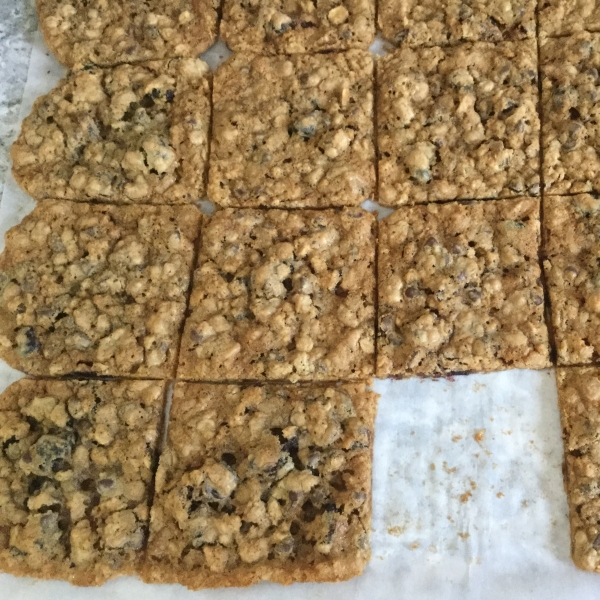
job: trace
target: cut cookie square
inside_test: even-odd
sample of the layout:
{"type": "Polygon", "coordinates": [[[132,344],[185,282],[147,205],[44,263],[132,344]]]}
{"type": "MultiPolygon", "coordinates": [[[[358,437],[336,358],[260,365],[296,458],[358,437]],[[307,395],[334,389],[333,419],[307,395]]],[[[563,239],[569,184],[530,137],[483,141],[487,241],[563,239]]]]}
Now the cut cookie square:
{"type": "Polygon", "coordinates": [[[540,0],[539,15],[540,37],[562,36],[577,33],[585,30],[590,31],[600,31],[600,3],[596,0],[540,0]]]}
{"type": "Polygon", "coordinates": [[[360,574],[370,558],[371,484],[373,433],[377,396],[362,384],[335,385],[330,387],[280,386],[243,386],[180,383],[175,387],[167,445],[160,458],[151,521],[151,531],[143,577],[147,582],[180,583],[192,589],[226,586],[245,586],[267,580],[285,584],[310,581],[342,581],[360,574]]]}
{"type": "Polygon", "coordinates": [[[539,194],[539,132],[536,42],[529,40],[521,42],[485,43],[467,43],[455,48],[403,48],[382,59],[378,67],[379,203],[389,206],[453,199],[482,199],[539,194]]]}
{"type": "Polygon", "coordinates": [[[217,37],[217,9],[220,2],[211,0],[117,0],[36,0],[40,24],[46,43],[61,63],[71,68],[80,68],[86,65],[112,66],[116,64],[180,57],[194,58],[215,42],[217,37]]]}
{"type": "Polygon", "coordinates": [[[20,186],[37,200],[46,199],[94,200],[122,204],[142,203],[159,204],[193,203],[204,197],[210,117],[210,83],[208,66],[197,58],[119,66],[109,70],[93,67],[71,73],[50,92],[36,101],[30,114],[23,122],[20,135],[12,147],[13,174],[20,186]]]}
{"type": "Polygon", "coordinates": [[[223,206],[248,207],[311,207],[356,206],[373,195],[375,180],[375,155],[373,137],[373,59],[367,52],[352,51],[345,53],[308,56],[268,57],[234,55],[216,71],[214,83],[214,116],[209,175],[208,194],[211,200],[223,206]]]}
{"type": "Polygon", "coordinates": [[[82,373],[110,376],[123,375],[158,378],[168,377],[173,374],[193,262],[194,243],[198,233],[201,215],[195,207],[138,206],[124,207],[55,201],[43,201],[18,225],[6,234],[6,249],[0,257],[0,357],[13,367],[35,375],[62,375],[82,373]]]}
{"type": "Polygon", "coordinates": [[[600,241],[597,236],[600,226],[600,200],[586,194],[568,197],[547,197],[544,201],[544,225],[545,229],[544,266],[549,292],[553,325],[559,365],[600,362],[600,292],[598,286],[600,279],[600,266],[597,261],[600,254],[600,241]]]}
{"type": "Polygon", "coordinates": [[[373,215],[359,208],[335,211],[219,210],[204,227],[198,267],[194,275],[189,317],[186,321],[179,362],[178,376],[185,379],[204,380],[308,380],[363,379],[372,375],[374,370],[375,220],[373,215]]]}
{"type": "Polygon", "coordinates": [[[379,258],[379,327],[377,377],[441,376],[455,373],[496,371],[513,368],[541,369],[550,366],[547,329],[544,320],[544,294],[540,279],[538,252],[540,238],[539,201],[534,199],[461,203],[431,204],[398,210],[380,223],[379,258]]]}
{"type": "Polygon", "coordinates": [[[153,381],[106,382],[94,381],[20,380],[8,388],[0,397],[0,570],[14,575],[63,579],[77,585],[100,585],[112,577],[134,573],[140,561],[148,530],[150,493],[164,397],[164,384],[153,381]]]}
{"type": "Polygon", "coordinates": [[[379,25],[385,37],[393,42],[413,47],[455,44],[467,41],[487,41],[491,42],[512,41],[535,37],[536,31],[535,16],[536,0],[380,0],[378,19],[379,25]]]}
{"type": "Polygon", "coordinates": [[[544,152],[543,171],[546,194],[555,195],[586,192],[600,189],[600,128],[599,115],[600,83],[597,76],[600,65],[600,34],[581,33],[567,38],[541,40],[542,98],[543,121],[542,140],[544,152]]]}
{"type": "Polygon", "coordinates": [[[242,0],[225,0],[221,28],[221,35],[233,51],[243,53],[278,54],[310,53],[358,48],[367,49],[375,38],[375,0],[326,0],[312,3],[299,0],[264,0],[260,2],[246,2],[242,0]]]}
{"type": "Polygon", "coordinates": [[[598,547],[600,540],[600,488],[599,484],[600,464],[600,368],[563,368],[557,370],[557,384],[565,453],[563,468],[564,481],[568,499],[571,535],[571,553],[573,561],[578,568],[589,571],[600,572],[600,551],[598,547]]]}

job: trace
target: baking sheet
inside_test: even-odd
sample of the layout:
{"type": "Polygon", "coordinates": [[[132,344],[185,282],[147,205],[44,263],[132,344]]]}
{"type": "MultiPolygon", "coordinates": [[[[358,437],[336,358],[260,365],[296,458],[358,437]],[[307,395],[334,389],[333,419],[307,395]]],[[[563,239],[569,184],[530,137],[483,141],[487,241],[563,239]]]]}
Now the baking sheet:
{"type": "MultiPolygon", "coordinates": [[[[145,600],[230,599],[277,599],[284,595],[287,600],[342,598],[346,600],[367,599],[453,600],[519,598],[547,600],[600,597],[600,576],[578,571],[569,560],[569,537],[566,502],[561,476],[562,446],[553,371],[519,371],[457,377],[454,381],[438,380],[375,381],[374,388],[381,396],[376,427],[373,492],[372,559],[363,576],[342,584],[296,584],[287,588],[267,583],[250,588],[191,592],[178,585],[147,585],[134,578],[121,578],[98,588],[79,589],[62,582],[43,582],[0,574],[0,599],[18,600],[55,599],[67,600],[124,599],[143,596],[145,600]]],[[[50,89],[65,72],[48,53],[38,32],[31,60],[21,116],[27,115],[36,97],[50,89]]],[[[4,245],[3,234],[33,208],[33,201],[8,177],[0,207],[0,249],[4,245]]],[[[0,391],[22,376],[0,361],[0,391]]],[[[221,44],[205,55],[213,67],[228,53],[221,44]]]]}

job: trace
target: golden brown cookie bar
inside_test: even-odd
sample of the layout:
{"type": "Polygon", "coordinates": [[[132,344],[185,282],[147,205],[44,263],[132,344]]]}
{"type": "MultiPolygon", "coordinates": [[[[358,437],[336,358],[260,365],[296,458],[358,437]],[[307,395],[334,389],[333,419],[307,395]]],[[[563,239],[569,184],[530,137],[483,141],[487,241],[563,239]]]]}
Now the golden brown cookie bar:
{"type": "Polygon", "coordinates": [[[551,309],[559,365],[599,362],[600,354],[600,267],[597,260],[600,255],[600,241],[597,234],[600,229],[600,200],[586,194],[569,197],[546,197],[544,201],[544,226],[546,231],[544,253],[544,267],[549,290],[551,309]]]}
{"type": "Polygon", "coordinates": [[[110,0],[37,0],[40,25],[47,45],[62,63],[71,68],[79,68],[86,65],[112,66],[118,64],[179,57],[196,57],[217,40],[217,10],[219,3],[214,0],[110,0]]]}
{"type": "Polygon", "coordinates": [[[378,91],[377,114],[379,154],[379,203],[389,206],[452,199],[498,198],[539,194],[539,133],[536,44],[534,39],[520,42],[484,43],[466,43],[454,48],[403,48],[382,59],[378,67],[378,91]]]}
{"type": "Polygon", "coordinates": [[[557,370],[558,395],[563,433],[565,457],[563,469],[565,487],[568,499],[571,531],[571,548],[572,558],[576,566],[584,570],[600,572],[600,488],[598,484],[600,475],[600,373],[600,368],[563,368],[557,370]]]}
{"type": "Polygon", "coordinates": [[[306,380],[363,379],[372,375],[374,370],[375,220],[372,214],[359,208],[327,211],[237,210],[228,209],[217,212],[203,229],[201,250],[192,288],[189,317],[186,322],[181,348],[178,376],[185,379],[210,380],[268,379],[273,380],[306,380]]]}
{"type": "Polygon", "coordinates": [[[77,585],[98,585],[115,576],[135,573],[147,537],[149,514],[149,498],[164,396],[164,384],[153,381],[124,382],[21,380],[9,387],[0,397],[0,570],[17,575],[49,579],[64,579],[77,585]]]}
{"type": "Polygon", "coordinates": [[[314,207],[355,206],[372,196],[375,180],[375,156],[373,138],[373,60],[367,52],[351,51],[346,53],[310,56],[266,57],[235,55],[218,68],[214,82],[214,116],[208,190],[209,199],[223,206],[250,207],[314,207]]]}
{"type": "Polygon", "coordinates": [[[544,152],[543,171],[546,193],[556,195],[600,190],[600,126],[597,119],[597,107],[600,96],[600,84],[597,79],[600,66],[600,34],[581,33],[567,38],[541,40],[542,98],[543,121],[542,140],[544,152]]]}
{"type": "Polygon", "coordinates": [[[298,581],[342,581],[360,574],[370,558],[369,538],[371,517],[371,474],[373,435],[377,396],[362,384],[326,387],[286,386],[240,386],[178,383],[175,389],[167,446],[161,456],[157,475],[147,559],[142,574],[146,582],[177,582],[193,589],[223,586],[245,586],[266,580],[287,584],[298,581]]]}
{"type": "Polygon", "coordinates": [[[5,249],[0,258],[0,356],[13,367],[37,375],[64,375],[76,372],[115,376],[122,375],[159,378],[172,376],[193,262],[194,242],[197,236],[201,214],[195,207],[138,206],[124,207],[55,201],[43,201],[18,225],[7,232],[5,249]]]}
{"type": "Polygon", "coordinates": [[[540,0],[539,11],[540,37],[567,35],[583,31],[600,31],[600,3],[596,0],[540,0]]]}
{"type": "Polygon", "coordinates": [[[544,320],[544,293],[541,285],[538,249],[540,238],[539,201],[534,199],[437,204],[400,209],[380,223],[379,258],[379,327],[377,377],[434,376],[467,372],[486,372],[514,368],[542,368],[550,366],[547,329],[544,320]]]}
{"type": "Polygon", "coordinates": [[[225,0],[221,28],[221,34],[231,49],[237,52],[267,54],[280,54],[311,53],[335,50],[346,50],[356,48],[368,48],[375,38],[375,0],[328,0],[312,3],[299,0],[264,0],[260,2],[246,2],[242,0],[225,0]]]}
{"type": "Polygon", "coordinates": [[[201,199],[205,192],[204,178],[207,160],[210,117],[210,83],[208,66],[197,58],[118,66],[113,69],[90,68],[71,73],[50,92],[36,101],[31,113],[23,122],[20,135],[12,147],[13,173],[19,185],[36,199],[58,198],[81,201],[96,200],[122,204],[137,203],[174,204],[191,203],[201,199]]]}
{"type": "Polygon", "coordinates": [[[380,0],[378,22],[385,37],[393,42],[413,47],[455,44],[466,41],[483,41],[498,42],[534,38],[536,30],[535,17],[536,1],[531,0],[380,0]]]}

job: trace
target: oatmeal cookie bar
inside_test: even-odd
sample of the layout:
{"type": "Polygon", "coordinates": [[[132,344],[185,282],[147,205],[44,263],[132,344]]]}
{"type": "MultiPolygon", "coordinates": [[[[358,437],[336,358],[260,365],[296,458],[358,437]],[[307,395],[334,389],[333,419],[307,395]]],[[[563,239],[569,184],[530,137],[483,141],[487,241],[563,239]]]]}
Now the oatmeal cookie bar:
{"type": "Polygon", "coordinates": [[[160,459],[151,519],[151,532],[143,578],[149,582],[178,582],[193,589],[222,586],[245,586],[266,580],[287,584],[298,581],[342,581],[360,574],[370,558],[369,538],[371,515],[371,475],[373,432],[377,396],[362,384],[326,387],[234,386],[178,383],[175,389],[167,446],[160,459]]]}
{"type": "Polygon", "coordinates": [[[58,198],[82,201],[97,200],[119,204],[136,203],[171,204],[191,203],[203,198],[210,118],[210,83],[208,66],[197,58],[118,66],[113,69],[90,68],[71,73],[50,92],[36,101],[31,113],[23,122],[20,135],[11,150],[14,176],[21,187],[36,199],[58,198]]]}
{"type": "Polygon", "coordinates": [[[413,47],[455,44],[466,41],[485,41],[496,42],[534,38],[536,33],[535,14],[536,0],[380,0],[378,22],[384,36],[395,43],[413,47]]]}
{"type": "Polygon", "coordinates": [[[544,201],[544,225],[546,232],[544,252],[544,267],[549,290],[553,325],[559,365],[598,362],[600,355],[600,266],[597,261],[600,254],[600,241],[597,234],[600,229],[600,200],[586,194],[569,197],[547,197],[544,201]]]}
{"type": "Polygon", "coordinates": [[[544,368],[550,366],[547,329],[544,320],[544,294],[540,280],[538,249],[540,238],[539,201],[533,199],[437,204],[400,209],[380,223],[379,260],[379,327],[377,377],[437,376],[459,372],[486,372],[514,368],[544,368]]]}
{"type": "Polygon", "coordinates": [[[576,566],[584,570],[600,572],[600,487],[598,483],[600,478],[600,385],[600,368],[581,368],[557,369],[558,395],[563,433],[565,456],[563,468],[564,482],[568,499],[571,533],[571,548],[572,558],[576,566]]]}
{"type": "Polygon", "coordinates": [[[237,52],[268,54],[281,54],[310,53],[357,48],[367,49],[375,37],[375,0],[327,0],[316,2],[308,2],[301,0],[268,0],[248,2],[244,0],[225,0],[221,28],[221,35],[231,49],[237,52]]]}
{"type": "Polygon", "coordinates": [[[600,83],[597,76],[600,65],[600,34],[581,33],[568,38],[546,39],[541,41],[542,97],[542,107],[543,121],[542,140],[544,152],[543,175],[547,194],[558,195],[566,193],[576,193],[600,190],[600,123],[598,119],[598,103],[600,99],[600,83]]]}
{"type": "Polygon", "coordinates": [[[181,348],[178,376],[185,379],[214,380],[268,379],[273,380],[307,380],[362,379],[372,375],[374,370],[375,220],[372,214],[359,208],[323,211],[237,210],[227,209],[217,212],[203,230],[198,267],[194,275],[189,316],[186,322],[181,348]]]}
{"type": "Polygon", "coordinates": [[[450,199],[474,199],[497,198],[539,194],[539,133],[536,42],[532,39],[520,42],[467,43],[454,48],[403,48],[382,59],[378,67],[378,85],[379,203],[390,206],[450,199]]]}
{"type": "Polygon", "coordinates": [[[324,207],[357,205],[372,196],[375,180],[375,157],[373,137],[373,60],[367,52],[351,51],[346,53],[310,56],[268,57],[234,55],[216,71],[214,83],[214,116],[208,190],[209,199],[223,206],[250,207],[324,207]]]}
{"type": "Polygon", "coordinates": [[[584,31],[600,31],[600,2],[596,0],[540,0],[539,13],[540,37],[568,35],[584,31]]]}
{"type": "Polygon", "coordinates": [[[64,579],[76,585],[99,585],[114,576],[135,573],[147,537],[149,514],[149,495],[164,396],[164,384],[152,381],[123,382],[20,380],[0,395],[0,570],[17,575],[49,579],[64,579]]]}
{"type": "Polygon", "coordinates": [[[5,249],[0,258],[0,356],[13,367],[37,375],[64,375],[76,372],[115,376],[124,375],[161,378],[172,375],[191,273],[194,247],[201,215],[195,207],[138,206],[124,207],[55,201],[43,201],[18,225],[7,232],[5,249]]]}
{"type": "Polygon", "coordinates": [[[47,44],[60,62],[71,68],[78,68],[91,64],[103,66],[177,57],[196,57],[217,40],[217,9],[220,2],[213,0],[128,0],[37,0],[37,4],[40,26],[47,44]]]}

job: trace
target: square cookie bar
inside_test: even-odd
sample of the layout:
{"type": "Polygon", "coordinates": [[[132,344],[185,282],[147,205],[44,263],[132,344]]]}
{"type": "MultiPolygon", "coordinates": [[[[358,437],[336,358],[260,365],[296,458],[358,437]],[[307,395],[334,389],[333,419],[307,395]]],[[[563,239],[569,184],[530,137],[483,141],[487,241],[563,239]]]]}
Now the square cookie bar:
{"type": "Polygon", "coordinates": [[[545,229],[544,266],[549,292],[553,325],[559,365],[600,362],[600,266],[597,261],[600,254],[600,241],[597,234],[600,229],[600,201],[589,194],[566,197],[546,197],[544,201],[544,225],[545,229]]]}
{"type": "Polygon", "coordinates": [[[535,16],[536,0],[380,0],[378,19],[379,25],[385,37],[393,42],[413,47],[455,44],[466,41],[483,41],[498,42],[534,38],[536,31],[535,16]]]}
{"type": "Polygon", "coordinates": [[[234,55],[216,71],[214,83],[214,115],[208,190],[209,199],[223,206],[250,207],[310,207],[355,206],[372,196],[375,182],[375,155],[373,137],[373,61],[368,52],[352,51],[343,54],[301,55],[286,57],[267,57],[234,55]]]}
{"type": "Polygon", "coordinates": [[[0,397],[0,570],[20,576],[64,579],[76,585],[98,585],[115,576],[135,573],[148,533],[150,491],[164,397],[164,384],[153,381],[131,381],[127,382],[20,380],[8,388],[0,397]]]}
{"type": "Polygon", "coordinates": [[[539,194],[539,130],[536,44],[533,39],[521,42],[485,43],[467,43],[454,48],[403,48],[382,59],[378,67],[378,105],[377,112],[379,157],[379,203],[390,206],[450,199],[474,199],[497,198],[539,194]]]}
{"type": "Polygon", "coordinates": [[[600,65],[600,34],[581,33],[568,38],[548,39],[541,40],[540,50],[542,77],[542,107],[543,121],[542,140],[544,153],[543,172],[546,194],[558,195],[566,193],[576,193],[600,190],[600,124],[598,120],[598,102],[600,98],[600,83],[597,76],[600,65]]]}
{"type": "Polygon", "coordinates": [[[194,242],[198,233],[201,215],[195,207],[138,206],[123,207],[54,201],[43,201],[18,225],[6,234],[6,249],[0,257],[0,357],[13,367],[35,375],[62,375],[81,373],[109,376],[168,377],[173,374],[193,262],[194,242]]]}
{"type": "Polygon", "coordinates": [[[167,446],[159,460],[147,558],[142,574],[146,582],[179,583],[193,589],[223,586],[245,586],[266,580],[287,584],[295,582],[346,580],[361,573],[370,557],[371,481],[373,433],[377,396],[362,384],[326,387],[284,386],[240,386],[180,383],[175,387],[167,446]]]}
{"type": "Polygon", "coordinates": [[[247,2],[243,0],[225,0],[221,28],[221,35],[233,51],[242,53],[279,54],[310,53],[358,48],[367,49],[375,38],[375,0],[324,0],[317,2],[307,2],[300,0],[264,0],[260,2],[247,2]]]}
{"type": "Polygon", "coordinates": [[[225,209],[216,213],[203,230],[201,251],[193,283],[189,317],[186,321],[179,362],[178,376],[185,379],[208,380],[308,380],[363,379],[372,375],[374,370],[375,297],[375,220],[373,215],[359,208],[323,211],[239,210],[225,209]]]}
{"type": "Polygon", "coordinates": [[[71,73],[50,92],[36,101],[30,114],[23,122],[20,135],[12,147],[13,175],[21,187],[36,199],[67,199],[81,201],[95,200],[123,204],[139,203],[168,204],[192,203],[204,197],[210,114],[210,83],[208,66],[197,58],[119,66],[113,69],[90,68],[71,73]]]}
{"type": "Polygon", "coordinates": [[[572,558],[576,566],[584,570],[600,572],[600,488],[599,484],[600,472],[600,420],[600,368],[586,368],[557,369],[557,384],[565,453],[563,468],[564,482],[568,500],[571,534],[571,550],[572,558]]]}
{"type": "Polygon", "coordinates": [[[600,2],[596,0],[540,0],[539,9],[540,37],[569,35],[583,31],[600,31],[600,2]]]}
{"type": "Polygon", "coordinates": [[[46,43],[61,63],[71,68],[79,68],[91,64],[103,66],[177,57],[196,57],[217,40],[217,15],[218,1],[210,0],[110,0],[36,0],[40,24],[46,43]]]}
{"type": "Polygon", "coordinates": [[[541,273],[538,260],[538,247],[540,239],[539,201],[534,199],[463,203],[431,204],[398,210],[380,223],[379,260],[379,327],[377,377],[437,376],[455,373],[494,371],[513,368],[544,368],[550,366],[547,329],[544,320],[544,294],[540,279],[541,273]]]}

